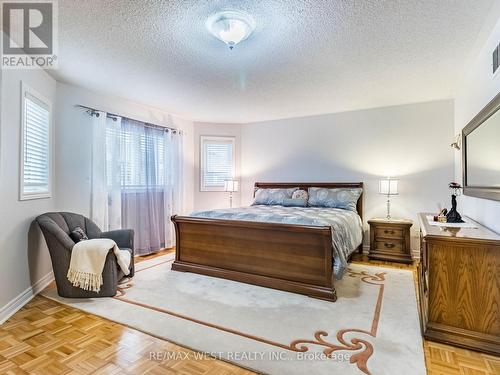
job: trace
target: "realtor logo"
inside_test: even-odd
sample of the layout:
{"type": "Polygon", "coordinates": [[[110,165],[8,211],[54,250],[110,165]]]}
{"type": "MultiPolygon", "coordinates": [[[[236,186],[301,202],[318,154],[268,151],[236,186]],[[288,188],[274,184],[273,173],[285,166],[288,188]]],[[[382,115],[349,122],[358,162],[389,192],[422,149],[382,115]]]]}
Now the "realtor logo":
{"type": "Polygon", "coordinates": [[[2,1],[2,29],[3,33],[2,42],[2,68],[41,68],[48,69],[56,67],[57,57],[55,53],[57,29],[57,5],[56,1],[47,0],[43,1],[29,0],[15,2],[9,1],[2,1]]]}

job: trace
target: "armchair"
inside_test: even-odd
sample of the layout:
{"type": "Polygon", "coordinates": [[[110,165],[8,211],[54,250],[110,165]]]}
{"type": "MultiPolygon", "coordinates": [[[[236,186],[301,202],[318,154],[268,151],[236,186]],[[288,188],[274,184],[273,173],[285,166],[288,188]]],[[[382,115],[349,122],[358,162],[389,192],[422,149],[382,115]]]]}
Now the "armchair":
{"type": "Polygon", "coordinates": [[[107,256],[103,271],[103,284],[99,293],[85,290],[75,287],[68,281],[67,277],[71,256],[71,252],[75,243],[68,234],[77,227],[81,227],[86,233],[89,239],[100,238],[109,238],[115,241],[120,249],[129,251],[131,254],[130,274],[126,277],[132,277],[135,271],[133,255],[134,255],[133,245],[134,231],[129,229],[102,232],[94,222],[87,218],[79,214],[64,212],[57,213],[52,212],[43,214],[37,217],[36,220],[42,231],[48,247],[54,272],[58,294],[63,297],[72,298],[110,297],[116,294],[118,282],[125,276],[118,266],[114,253],[110,251],[107,256]]]}

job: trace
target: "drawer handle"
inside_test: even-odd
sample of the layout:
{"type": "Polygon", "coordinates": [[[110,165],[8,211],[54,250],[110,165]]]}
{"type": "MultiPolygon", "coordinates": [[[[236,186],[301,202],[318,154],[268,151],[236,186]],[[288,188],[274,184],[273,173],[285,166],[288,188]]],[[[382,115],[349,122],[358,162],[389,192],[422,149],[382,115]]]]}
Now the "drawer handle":
{"type": "Polygon", "coordinates": [[[387,234],[394,234],[394,230],[385,230],[384,233],[387,234]]]}
{"type": "Polygon", "coordinates": [[[396,246],[392,243],[386,243],[388,242],[384,243],[384,246],[387,248],[392,248],[396,246]]]}

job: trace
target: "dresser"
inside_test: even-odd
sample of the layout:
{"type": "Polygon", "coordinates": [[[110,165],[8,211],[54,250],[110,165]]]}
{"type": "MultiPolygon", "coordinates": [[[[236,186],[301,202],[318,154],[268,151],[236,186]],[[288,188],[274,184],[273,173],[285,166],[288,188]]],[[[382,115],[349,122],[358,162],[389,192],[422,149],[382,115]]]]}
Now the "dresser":
{"type": "Polygon", "coordinates": [[[406,220],[374,218],[368,221],[370,228],[370,249],[368,257],[372,259],[395,262],[408,263],[412,263],[412,259],[410,245],[410,229],[413,224],[411,220],[406,220]]]}
{"type": "Polygon", "coordinates": [[[477,228],[452,228],[430,225],[426,214],[422,213],[419,216],[420,225],[421,261],[418,267],[418,283],[422,329],[424,337],[430,340],[451,344],[500,356],[500,236],[477,223],[477,228]]]}

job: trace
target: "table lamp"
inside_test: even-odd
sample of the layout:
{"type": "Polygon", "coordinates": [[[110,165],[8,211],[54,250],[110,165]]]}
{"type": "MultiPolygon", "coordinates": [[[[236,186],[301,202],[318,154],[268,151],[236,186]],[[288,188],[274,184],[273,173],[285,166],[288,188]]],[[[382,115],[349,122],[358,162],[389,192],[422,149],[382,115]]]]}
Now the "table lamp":
{"type": "Polygon", "coordinates": [[[389,177],[384,179],[380,179],[379,184],[379,193],[387,196],[387,217],[386,215],[387,220],[391,220],[390,211],[390,196],[393,195],[398,195],[398,179],[393,179],[389,177]]]}
{"type": "Polygon", "coordinates": [[[224,189],[225,192],[229,192],[230,202],[230,206],[232,209],[232,206],[233,192],[237,192],[238,190],[238,184],[239,186],[238,180],[225,180],[224,189]]]}

